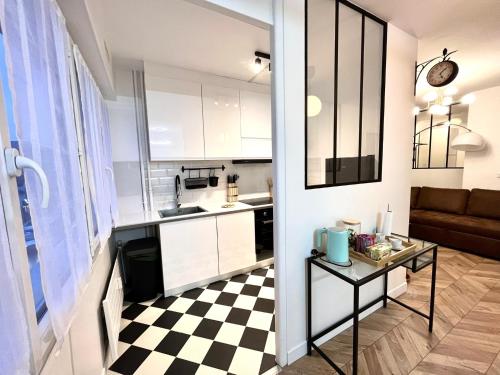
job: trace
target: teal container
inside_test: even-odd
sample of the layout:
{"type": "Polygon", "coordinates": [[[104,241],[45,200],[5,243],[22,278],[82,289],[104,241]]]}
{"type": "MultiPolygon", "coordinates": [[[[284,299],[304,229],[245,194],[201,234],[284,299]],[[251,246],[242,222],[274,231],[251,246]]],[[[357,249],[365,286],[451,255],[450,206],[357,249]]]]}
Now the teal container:
{"type": "Polygon", "coordinates": [[[322,228],[317,230],[316,239],[317,247],[321,248],[323,244],[323,238],[326,233],[326,257],[329,262],[343,264],[349,262],[349,247],[348,245],[349,233],[347,229],[336,227],[330,228],[322,228]]]}

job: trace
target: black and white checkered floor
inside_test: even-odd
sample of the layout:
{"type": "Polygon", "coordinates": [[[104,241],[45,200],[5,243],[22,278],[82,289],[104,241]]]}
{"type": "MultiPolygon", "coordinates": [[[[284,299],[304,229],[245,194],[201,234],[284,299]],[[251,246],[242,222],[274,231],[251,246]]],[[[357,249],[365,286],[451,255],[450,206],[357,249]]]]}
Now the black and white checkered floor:
{"type": "Polygon", "coordinates": [[[162,297],[152,301],[131,304],[123,310],[119,347],[120,356],[112,365],[108,374],[140,375],[171,374],[177,375],[206,374],[214,375],[223,374],[247,375],[270,373],[274,373],[275,363],[274,281],[274,270],[272,266],[211,284],[204,288],[193,289],[178,296],[162,297]]]}

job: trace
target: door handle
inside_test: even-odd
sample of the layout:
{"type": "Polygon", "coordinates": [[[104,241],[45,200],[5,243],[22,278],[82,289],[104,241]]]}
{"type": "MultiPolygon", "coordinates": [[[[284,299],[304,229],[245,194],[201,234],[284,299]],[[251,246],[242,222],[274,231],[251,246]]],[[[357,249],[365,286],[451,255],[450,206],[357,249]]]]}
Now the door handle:
{"type": "Polygon", "coordinates": [[[37,175],[40,181],[42,188],[42,197],[41,208],[47,208],[48,206],[50,194],[49,185],[47,177],[45,173],[38,163],[26,157],[20,155],[18,150],[14,148],[6,148],[5,151],[5,155],[7,172],[10,177],[17,177],[21,176],[23,169],[30,169],[34,171],[37,175]]]}

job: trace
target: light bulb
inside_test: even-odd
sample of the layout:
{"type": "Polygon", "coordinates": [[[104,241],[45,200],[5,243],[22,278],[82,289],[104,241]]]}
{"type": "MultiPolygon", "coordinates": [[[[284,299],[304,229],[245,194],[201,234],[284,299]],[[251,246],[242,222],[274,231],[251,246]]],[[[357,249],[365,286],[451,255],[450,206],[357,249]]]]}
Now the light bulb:
{"type": "Polygon", "coordinates": [[[436,100],[438,96],[437,92],[433,91],[431,91],[424,95],[423,99],[428,102],[430,102],[436,100]]]}
{"type": "Polygon", "coordinates": [[[415,106],[412,110],[412,114],[415,116],[417,116],[420,112],[420,108],[417,106],[415,106]]]}
{"type": "Polygon", "coordinates": [[[451,105],[453,101],[453,98],[450,96],[445,96],[442,101],[442,104],[446,106],[451,105]]]}
{"type": "Polygon", "coordinates": [[[436,115],[444,115],[448,114],[449,107],[437,104],[434,104],[430,106],[429,110],[431,114],[436,115]]]}
{"type": "Polygon", "coordinates": [[[321,112],[322,106],[321,100],[316,96],[312,95],[308,95],[307,100],[307,117],[314,117],[318,115],[321,112]]]}
{"type": "Polygon", "coordinates": [[[451,87],[447,87],[444,92],[444,95],[448,96],[452,96],[456,94],[457,94],[458,90],[455,86],[449,86],[451,87]]]}
{"type": "Polygon", "coordinates": [[[449,122],[451,121],[446,121],[442,124],[446,127],[449,127],[451,123],[449,122]]]}
{"type": "Polygon", "coordinates": [[[474,94],[472,93],[471,93],[464,95],[461,99],[461,103],[464,104],[470,104],[474,102],[476,98],[474,94]]]}

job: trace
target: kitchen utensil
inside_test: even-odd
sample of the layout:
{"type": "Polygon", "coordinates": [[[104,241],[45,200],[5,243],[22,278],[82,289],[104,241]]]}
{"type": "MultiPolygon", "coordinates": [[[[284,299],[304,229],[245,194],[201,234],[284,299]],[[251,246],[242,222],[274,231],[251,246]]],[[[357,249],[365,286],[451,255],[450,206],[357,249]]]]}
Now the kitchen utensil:
{"type": "Polygon", "coordinates": [[[239,192],[238,187],[235,183],[228,183],[227,190],[227,202],[234,202],[238,201],[239,192]]]}
{"type": "Polygon", "coordinates": [[[218,176],[215,176],[215,170],[213,169],[211,170],[210,170],[208,179],[209,181],[209,186],[214,187],[218,186],[218,182],[219,178],[218,176]]]}
{"type": "Polygon", "coordinates": [[[326,233],[327,240],[326,241],[326,257],[329,262],[340,265],[349,265],[349,252],[348,245],[349,233],[346,229],[337,227],[332,227],[330,228],[322,228],[317,230],[316,237],[316,244],[318,248],[321,248],[323,244],[323,237],[326,233]]]}
{"type": "Polygon", "coordinates": [[[190,178],[191,174],[189,172],[189,177],[184,179],[186,189],[197,189],[206,188],[208,184],[208,178],[206,177],[201,177],[200,175],[200,171],[198,171],[198,177],[196,178],[190,178]]]}

